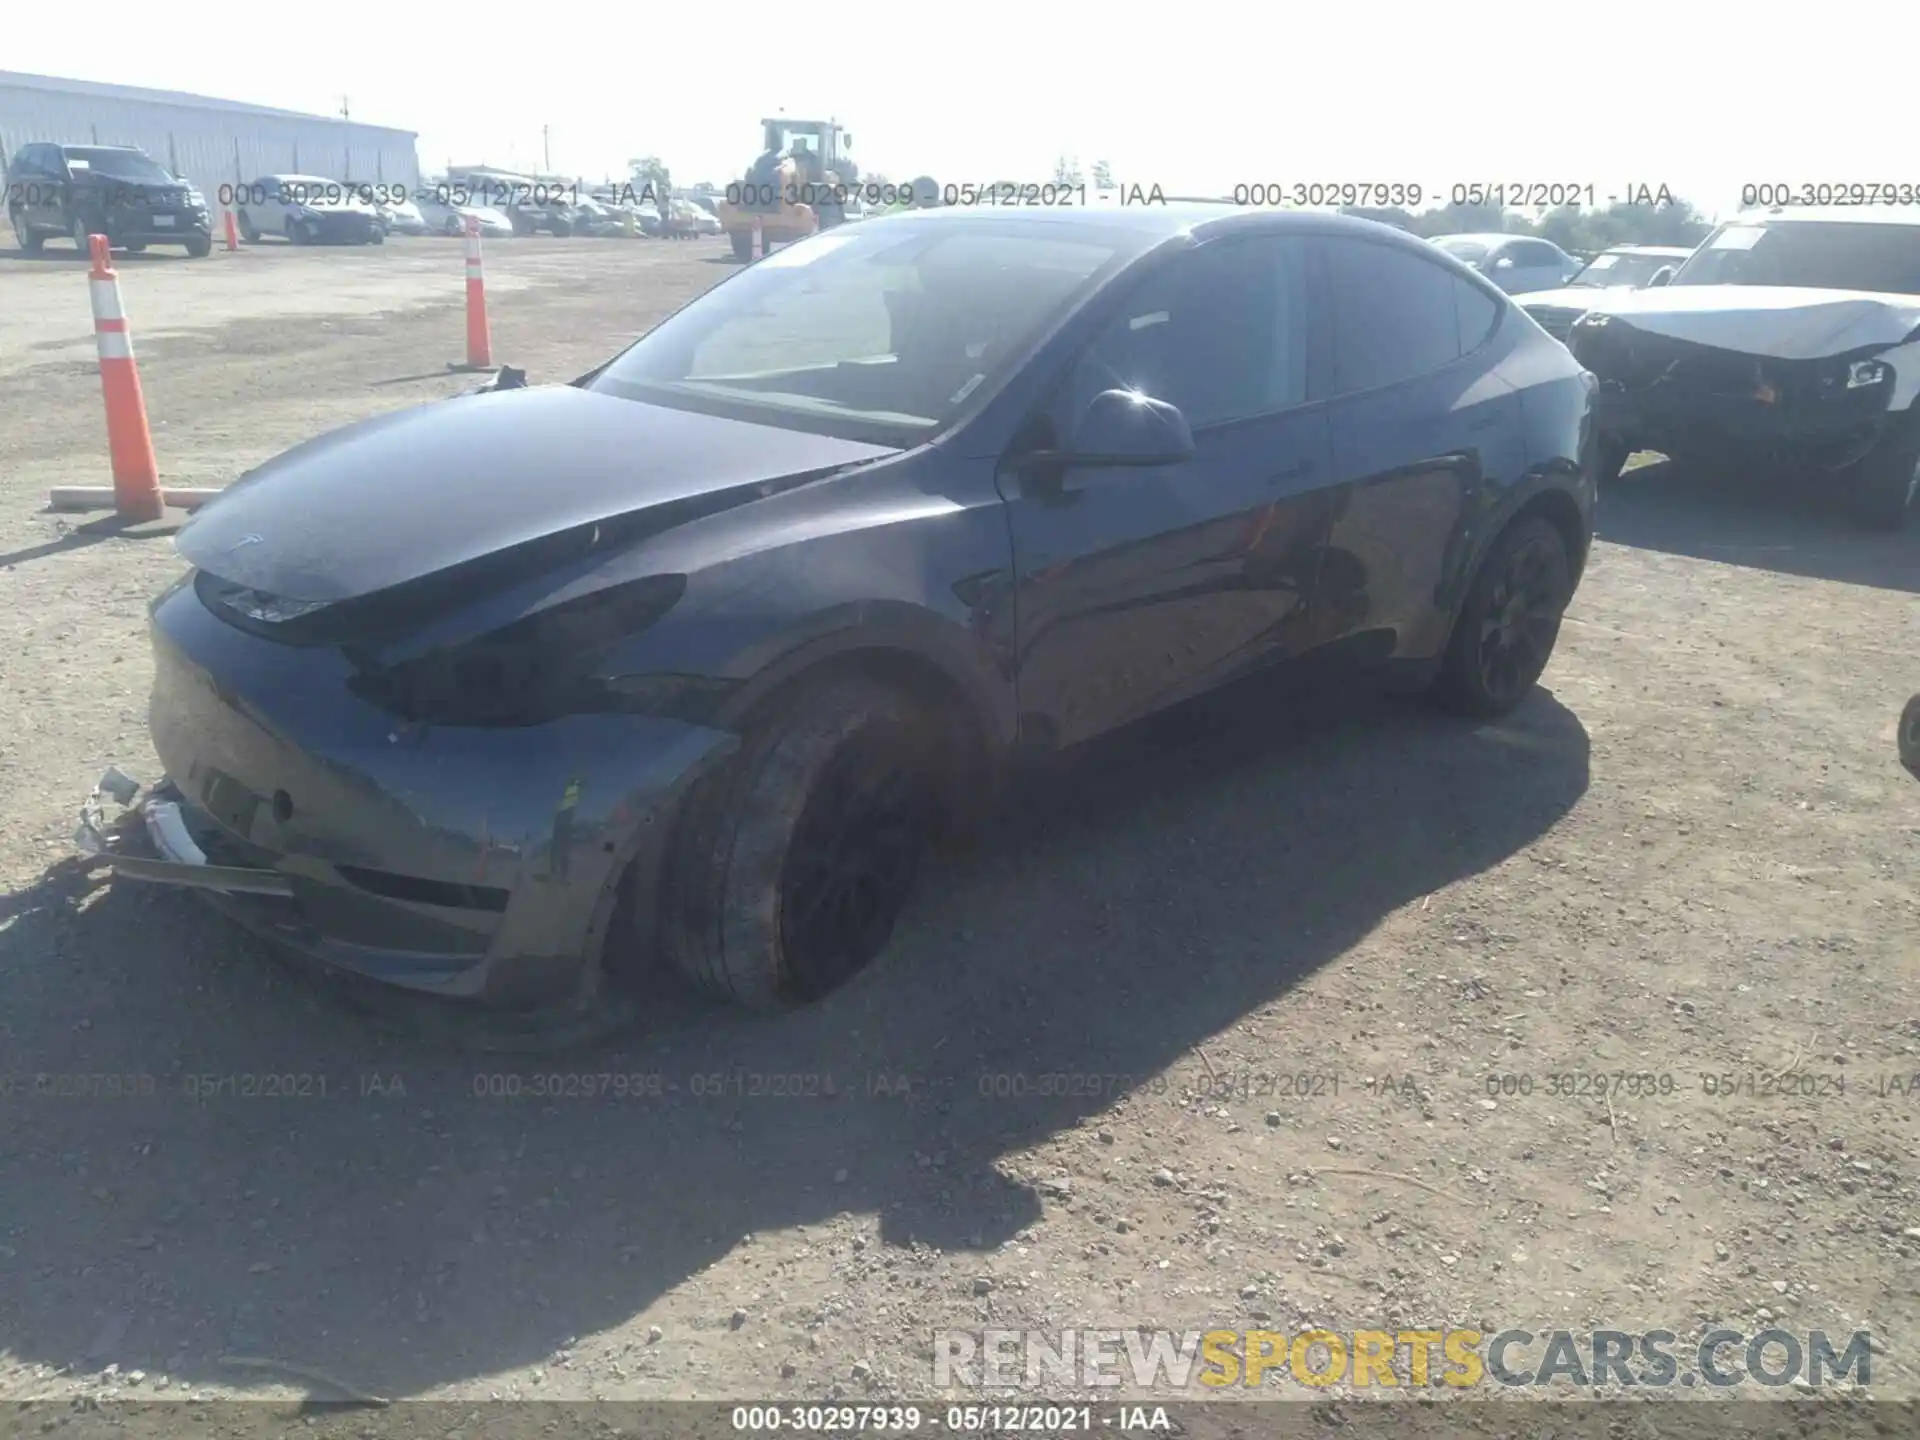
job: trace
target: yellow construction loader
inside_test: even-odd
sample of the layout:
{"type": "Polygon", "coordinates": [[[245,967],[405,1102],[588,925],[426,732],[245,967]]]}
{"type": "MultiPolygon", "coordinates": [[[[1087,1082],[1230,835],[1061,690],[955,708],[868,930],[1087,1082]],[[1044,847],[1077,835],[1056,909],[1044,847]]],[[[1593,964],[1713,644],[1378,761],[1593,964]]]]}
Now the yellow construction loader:
{"type": "Polygon", "coordinates": [[[775,244],[788,243],[845,221],[849,200],[859,197],[859,169],[851,154],[852,136],[834,121],[777,118],[763,119],[763,152],[740,181],[729,185],[715,208],[737,259],[752,260],[757,235],[762,255],[775,244]]]}

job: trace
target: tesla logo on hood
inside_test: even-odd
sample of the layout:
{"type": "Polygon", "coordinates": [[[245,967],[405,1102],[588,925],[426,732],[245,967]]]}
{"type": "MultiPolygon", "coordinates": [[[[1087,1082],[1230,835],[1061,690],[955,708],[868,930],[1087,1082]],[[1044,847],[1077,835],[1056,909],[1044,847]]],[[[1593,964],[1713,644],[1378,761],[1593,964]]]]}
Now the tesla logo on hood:
{"type": "Polygon", "coordinates": [[[233,553],[244,547],[255,544],[263,543],[263,538],[260,534],[250,533],[245,535],[229,549],[229,553],[233,553]]]}

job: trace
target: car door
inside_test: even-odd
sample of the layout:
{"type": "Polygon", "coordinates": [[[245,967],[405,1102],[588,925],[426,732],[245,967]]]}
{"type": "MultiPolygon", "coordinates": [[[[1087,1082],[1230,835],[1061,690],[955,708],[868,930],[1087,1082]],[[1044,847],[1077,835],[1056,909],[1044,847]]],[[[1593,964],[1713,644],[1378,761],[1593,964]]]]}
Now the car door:
{"type": "Polygon", "coordinates": [[[27,212],[31,222],[37,229],[64,234],[70,232],[71,224],[66,215],[70,187],[63,153],[56,144],[38,144],[28,148],[32,154],[31,195],[27,212]]]}
{"type": "Polygon", "coordinates": [[[1526,465],[1519,397],[1487,361],[1488,343],[1512,310],[1472,281],[1406,245],[1341,237],[1320,242],[1333,318],[1329,420],[1336,489],[1314,603],[1313,639],[1364,663],[1431,657],[1443,643],[1473,523],[1491,478],[1517,478],[1526,465]]]}
{"type": "Polygon", "coordinates": [[[1009,464],[999,476],[1015,547],[1018,678],[1024,727],[1068,745],[1293,653],[1306,644],[1309,604],[1326,523],[1330,456],[1326,413],[1309,399],[1309,365],[1318,332],[1309,314],[1306,242],[1297,238],[1254,236],[1216,240],[1177,254],[1127,291],[1014,447],[1014,454],[1064,446],[1085,406],[1106,389],[1133,389],[1180,406],[1193,431],[1195,454],[1186,462],[1150,467],[1009,464]]]}
{"type": "Polygon", "coordinates": [[[250,217],[256,229],[264,233],[285,234],[289,208],[288,200],[294,188],[286,177],[269,175],[259,178],[250,189],[249,198],[250,217]]]}

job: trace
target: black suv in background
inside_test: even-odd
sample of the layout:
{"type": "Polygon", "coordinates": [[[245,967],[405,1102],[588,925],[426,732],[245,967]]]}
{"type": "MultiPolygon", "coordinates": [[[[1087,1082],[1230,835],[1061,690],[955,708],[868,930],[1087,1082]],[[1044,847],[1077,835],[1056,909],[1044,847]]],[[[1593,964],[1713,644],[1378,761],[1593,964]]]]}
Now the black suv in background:
{"type": "Polygon", "coordinates": [[[21,250],[36,254],[49,236],[70,238],[83,255],[88,249],[88,234],[105,233],[113,245],[138,252],[150,244],[181,244],[193,257],[205,257],[212,249],[212,220],[205,197],[187,181],[178,178],[139,148],[34,143],[21,146],[10,159],[4,179],[7,215],[21,250]]]}

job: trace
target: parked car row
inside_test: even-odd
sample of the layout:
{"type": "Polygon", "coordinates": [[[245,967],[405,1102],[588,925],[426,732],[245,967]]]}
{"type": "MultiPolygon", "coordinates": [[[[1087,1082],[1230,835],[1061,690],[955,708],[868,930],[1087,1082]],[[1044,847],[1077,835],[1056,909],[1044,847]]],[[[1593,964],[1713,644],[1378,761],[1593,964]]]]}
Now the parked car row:
{"type": "MultiPolygon", "coordinates": [[[[671,200],[665,217],[651,204],[634,204],[611,186],[588,194],[571,185],[537,186],[502,176],[474,186],[442,183],[417,188],[287,171],[221,187],[220,203],[231,206],[240,235],[250,244],[272,236],[296,244],[381,244],[389,235],[462,234],[472,219],[486,238],[538,234],[712,235],[721,231],[711,211],[682,199],[671,200]]],[[[65,238],[84,253],[89,234],[105,233],[116,248],[140,251],[153,244],[179,244],[197,258],[213,248],[215,217],[207,196],[137,147],[35,143],[19,147],[5,165],[6,214],[17,244],[25,252],[38,253],[48,239],[65,238]]]]}

